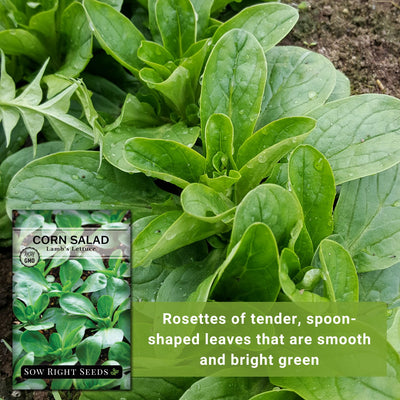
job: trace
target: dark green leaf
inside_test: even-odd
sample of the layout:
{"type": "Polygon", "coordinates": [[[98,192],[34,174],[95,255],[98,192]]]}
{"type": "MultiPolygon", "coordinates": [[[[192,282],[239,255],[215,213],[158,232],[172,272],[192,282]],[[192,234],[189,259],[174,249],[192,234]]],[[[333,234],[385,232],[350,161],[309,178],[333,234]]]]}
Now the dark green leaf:
{"type": "Polygon", "coordinates": [[[150,180],[143,176],[138,174],[132,176],[124,173],[114,168],[104,160],[99,171],[99,156],[97,152],[74,151],[54,154],[34,161],[18,172],[10,183],[7,195],[7,208],[9,213],[14,209],[44,208],[55,209],[102,209],[106,208],[131,209],[137,218],[151,213],[151,203],[163,201],[167,198],[167,194],[158,189],[150,180]]]}
{"type": "Polygon", "coordinates": [[[97,39],[106,52],[134,74],[138,74],[139,69],[144,65],[137,55],[137,51],[144,37],[140,31],[131,23],[129,19],[109,5],[93,0],[84,0],[83,4],[88,16],[92,28],[97,39]]]}
{"type": "Polygon", "coordinates": [[[238,244],[233,248],[223,264],[220,268],[218,274],[216,287],[213,293],[213,298],[222,301],[260,301],[271,302],[275,301],[280,290],[279,277],[279,259],[278,248],[273,234],[270,228],[266,225],[262,223],[254,223],[247,228],[238,244]]]}

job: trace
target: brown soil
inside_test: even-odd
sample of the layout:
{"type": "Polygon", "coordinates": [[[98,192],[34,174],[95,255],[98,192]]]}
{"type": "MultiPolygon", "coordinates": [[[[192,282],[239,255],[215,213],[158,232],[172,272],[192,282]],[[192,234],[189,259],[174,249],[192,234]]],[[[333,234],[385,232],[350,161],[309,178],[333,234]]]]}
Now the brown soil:
{"type": "Polygon", "coordinates": [[[308,48],[324,55],[330,59],[334,65],[348,76],[351,82],[353,94],[368,93],[384,93],[400,98],[400,0],[321,0],[298,1],[282,0],[282,3],[298,6],[300,3],[300,20],[290,35],[284,40],[283,44],[292,44],[308,48]]]}

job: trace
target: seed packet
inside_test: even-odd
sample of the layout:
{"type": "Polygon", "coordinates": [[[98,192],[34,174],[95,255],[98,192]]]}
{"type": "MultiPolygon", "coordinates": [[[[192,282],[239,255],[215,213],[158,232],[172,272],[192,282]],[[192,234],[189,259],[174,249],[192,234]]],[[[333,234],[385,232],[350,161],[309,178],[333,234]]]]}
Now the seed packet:
{"type": "Polygon", "coordinates": [[[81,211],[72,210],[32,211],[13,211],[13,388],[20,390],[111,390],[130,390],[131,349],[130,342],[131,310],[130,259],[130,212],[123,210],[81,211]]]}

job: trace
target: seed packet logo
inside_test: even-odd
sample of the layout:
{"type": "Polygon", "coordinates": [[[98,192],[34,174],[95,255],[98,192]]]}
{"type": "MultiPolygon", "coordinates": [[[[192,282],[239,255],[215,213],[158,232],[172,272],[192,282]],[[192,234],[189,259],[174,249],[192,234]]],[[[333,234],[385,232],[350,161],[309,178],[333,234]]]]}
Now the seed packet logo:
{"type": "Polygon", "coordinates": [[[38,263],[40,259],[40,255],[38,251],[34,248],[30,247],[27,247],[20,251],[19,258],[21,263],[26,267],[32,267],[38,264],[38,263]]]}

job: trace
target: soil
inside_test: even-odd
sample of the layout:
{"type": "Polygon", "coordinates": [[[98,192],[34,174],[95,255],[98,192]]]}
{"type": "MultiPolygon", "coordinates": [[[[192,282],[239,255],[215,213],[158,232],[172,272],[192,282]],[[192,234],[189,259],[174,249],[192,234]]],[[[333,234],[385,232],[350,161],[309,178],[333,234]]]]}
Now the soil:
{"type": "MultiPolygon", "coordinates": [[[[400,97],[400,0],[310,0],[306,2],[282,0],[282,3],[290,4],[296,7],[300,5],[300,17],[299,22],[283,43],[304,47],[320,53],[329,58],[335,66],[347,75],[351,81],[353,94],[370,93],[383,93],[400,97]]],[[[0,249],[0,272],[2,279],[0,287],[0,313],[1,317],[0,332],[0,338],[11,344],[12,340],[10,327],[12,323],[11,292],[11,249],[0,249]]],[[[49,392],[12,392],[10,388],[12,372],[11,365],[11,354],[4,344],[0,342],[0,399],[11,400],[16,398],[25,399],[44,400],[53,398],[49,392]]]]}
{"type": "Polygon", "coordinates": [[[352,88],[352,94],[371,93],[383,93],[400,98],[400,0],[322,0],[296,1],[282,0],[282,2],[299,8],[300,17],[298,23],[283,43],[304,47],[324,55],[340,70],[346,74],[350,80],[352,88]]]}

